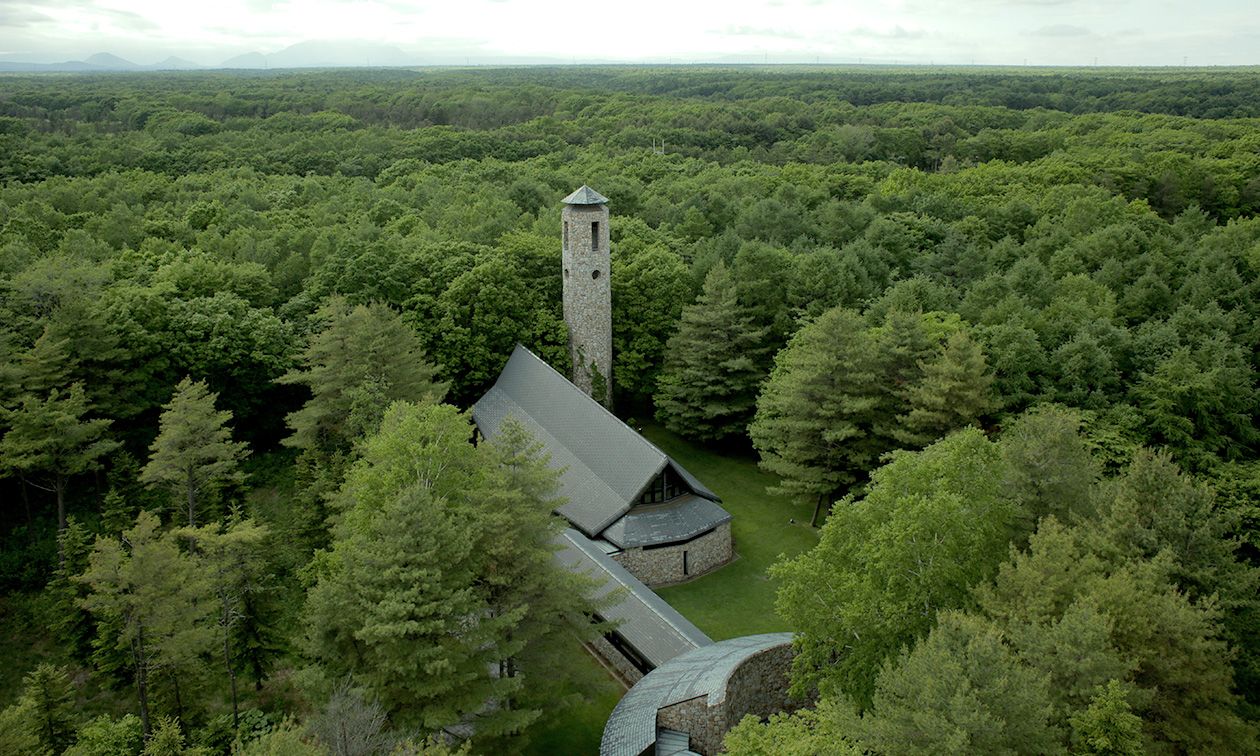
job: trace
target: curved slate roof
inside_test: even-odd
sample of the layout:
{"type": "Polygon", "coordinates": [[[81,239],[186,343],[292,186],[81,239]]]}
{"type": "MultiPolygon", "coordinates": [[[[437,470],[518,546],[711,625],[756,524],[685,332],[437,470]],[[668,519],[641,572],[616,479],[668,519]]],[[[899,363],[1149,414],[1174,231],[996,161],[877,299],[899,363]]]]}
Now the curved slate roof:
{"type": "Polygon", "coordinates": [[[683,653],[712,643],[711,639],[608,555],[596,544],[571,527],[561,534],[556,558],[571,569],[595,578],[600,584],[591,598],[602,599],[621,589],[611,604],[601,609],[600,614],[606,620],[616,623],[616,631],[656,668],[683,653]]]}
{"type": "Polygon", "coordinates": [[[588,536],[594,537],[625,514],[664,467],[671,466],[698,496],[717,501],[717,496],[656,447],[523,346],[518,344],[495,384],[473,407],[473,418],[484,437],[493,438],[504,419],[512,415],[544,446],[553,467],[560,468],[559,492],[568,502],[555,510],[588,536]]]}
{"type": "Polygon", "coordinates": [[[588,185],[583,185],[561,201],[565,204],[574,205],[596,205],[607,204],[609,200],[605,197],[592,189],[588,185]]]}
{"type": "Polygon", "coordinates": [[[684,541],[702,534],[723,523],[732,520],[731,515],[715,503],[700,496],[688,494],[664,503],[634,506],[622,517],[601,533],[601,537],[619,547],[625,549],[646,545],[684,541]]]}
{"type": "Polygon", "coordinates": [[[739,637],[722,641],[690,651],[655,669],[639,681],[619,702],[608,719],[602,736],[600,751],[601,756],[638,756],[654,744],[656,737],[656,713],[661,708],[702,696],[708,696],[707,704],[713,706],[724,701],[728,679],[743,662],[759,653],[792,642],[792,633],[775,633],[739,637]]]}

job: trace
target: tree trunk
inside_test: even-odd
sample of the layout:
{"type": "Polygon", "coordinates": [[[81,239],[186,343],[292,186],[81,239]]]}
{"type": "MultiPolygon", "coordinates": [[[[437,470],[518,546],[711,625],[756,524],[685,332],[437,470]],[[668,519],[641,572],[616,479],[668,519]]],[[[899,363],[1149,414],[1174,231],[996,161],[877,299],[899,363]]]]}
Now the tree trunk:
{"type": "Polygon", "coordinates": [[[817,498],[810,524],[814,528],[818,527],[817,523],[818,519],[825,495],[820,493],[817,498]]]}
{"type": "MultiPolygon", "coordinates": [[[[65,475],[58,473],[55,477],[54,487],[56,493],[58,516],[58,533],[59,537],[65,531],[67,523],[65,500],[65,492],[67,480],[65,475]]],[[[65,557],[64,548],[64,539],[58,537],[58,569],[64,568],[64,561],[65,557]]]]}
{"type": "Polygon", "coordinates": [[[193,471],[190,467],[187,473],[187,495],[188,523],[190,528],[196,526],[196,497],[193,471]]]}
{"type": "Polygon", "coordinates": [[[230,648],[230,614],[227,601],[222,599],[222,621],[224,661],[229,675],[233,713],[233,731],[237,730],[239,725],[237,681],[237,676],[232,663],[230,648]]]}
{"type": "Polygon", "coordinates": [[[172,669],[170,676],[172,681],[176,710],[176,717],[182,726],[184,722],[184,712],[182,706],[182,700],[177,675],[172,669]]]}
{"type": "Polygon", "coordinates": [[[147,675],[143,659],[143,629],[141,628],[132,644],[133,661],[136,671],[136,681],[143,737],[146,741],[151,734],[147,694],[147,675]]]}
{"type": "Polygon", "coordinates": [[[28,529],[28,533],[33,539],[33,520],[29,497],[27,482],[25,476],[22,476],[20,480],[21,486],[21,493],[23,501],[28,529]]]}
{"type": "Polygon", "coordinates": [[[65,475],[58,473],[54,479],[54,489],[56,496],[58,516],[58,532],[65,531],[67,522],[65,499],[65,493],[67,485],[67,480],[65,475]]]}

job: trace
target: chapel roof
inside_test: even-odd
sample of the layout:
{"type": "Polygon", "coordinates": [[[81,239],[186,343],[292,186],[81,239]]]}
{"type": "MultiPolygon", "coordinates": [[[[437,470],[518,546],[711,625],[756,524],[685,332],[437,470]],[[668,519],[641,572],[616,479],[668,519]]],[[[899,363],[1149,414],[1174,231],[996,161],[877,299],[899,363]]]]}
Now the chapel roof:
{"type": "Polygon", "coordinates": [[[592,541],[571,527],[561,533],[556,558],[571,570],[592,577],[598,584],[590,597],[596,601],[612,599],[611,603],[599,609],[601,618],[616,624],[616,632],[656,668],[681,654],[714,642],[670,605],[636,578],[592,541]]]}
{"type": "Polygon", "coordinates": [[[552,467],[561,470],[558,493],[568,501],[555,510],[588,536],[595,537],[628,512],[651,482],[667,467],[680,476],[695,495],[714,502],[719,498],[669,456],[630,427],[523,346],[518,345],[493,387],[473,406],[472,415],[482,435],[492,439],[509,416],[520,422],[545,449],[552,467]]]}

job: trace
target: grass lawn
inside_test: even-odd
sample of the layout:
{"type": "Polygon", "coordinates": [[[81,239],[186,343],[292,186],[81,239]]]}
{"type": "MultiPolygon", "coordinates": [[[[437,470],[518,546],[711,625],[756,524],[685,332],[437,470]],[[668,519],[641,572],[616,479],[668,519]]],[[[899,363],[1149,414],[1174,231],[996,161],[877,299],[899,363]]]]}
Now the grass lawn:
{"type": "Polygon", "coordinates": [[[718,453],[687,441],[656,425],[645,425],[642,433],[720,496],[724,508],[733,515],[732,528],[737,559],[723,568],[688,583],[658,590],[659,594],[713,639],[718,640],[752,634],[791,630],[774,611],[776,583],[766,576],[766,569],[782,555],[797,555],[817,543],[819,532],[809,527],[812,506],[795,504],[781,497],[767,495],[765,487],[776,484],[776,477],[759,470],[751,453],[744,456],[718,453]]]}
{"type": "Polygon", "coordinates": [[[576,679],[576,689],[570,692],[579,694],[582,700],[563,712],[550,722],[540,726],[530,733],[530,739],[523,750],[524,754],[594,754],[599,752],[599,743],[606,720],[624,693],[624,688],[574,639],[572,652],[556,663],[567,665],[576,679]]]}

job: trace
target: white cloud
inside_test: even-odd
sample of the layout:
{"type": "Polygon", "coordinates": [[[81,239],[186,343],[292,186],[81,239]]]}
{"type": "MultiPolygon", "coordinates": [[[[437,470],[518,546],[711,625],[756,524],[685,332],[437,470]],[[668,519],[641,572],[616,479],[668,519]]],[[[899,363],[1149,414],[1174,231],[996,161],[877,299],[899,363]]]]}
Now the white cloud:
{"type": "Polygon", "coordinates": [[[0,0],[0,46],[13,54],[57,59],[107,51],[142,61],[175,54],[213,64],[245,51],[272,53],[297,42],[314,39],[372,40],[397,47],[424,63],[436,55],[629,61],[756,59],[800,60],[804,55],[829,62],[900,60],[906,62],[1087,64],[1097,55],[1106,64],[1176,64],[1183,58],[1233,64],[1260,63],[1260,24],[1238,0],[1052,0],[688,0],[638,0],[634,3],[581,3],[532,0],[219,0],[197,3],[179,0],[0,0]],[[1147,28],[1131,33],[1136,19],[1147,28]]]}

